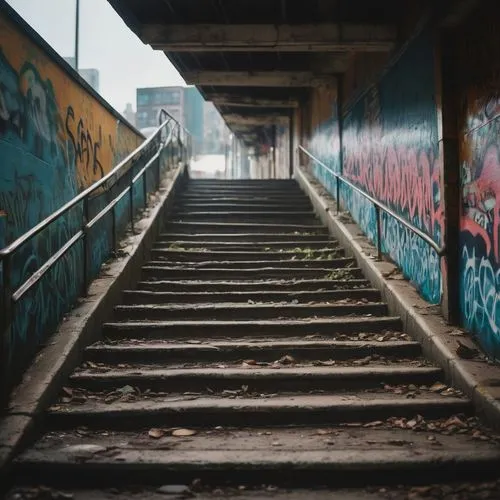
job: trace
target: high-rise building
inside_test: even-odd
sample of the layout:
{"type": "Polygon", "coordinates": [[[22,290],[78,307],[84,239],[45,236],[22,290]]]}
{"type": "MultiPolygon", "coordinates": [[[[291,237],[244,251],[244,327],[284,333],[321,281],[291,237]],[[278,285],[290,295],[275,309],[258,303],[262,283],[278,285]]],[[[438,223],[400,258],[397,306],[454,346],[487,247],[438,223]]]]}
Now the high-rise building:
{"type": "MultiPolygon", "coordinates": [[[[92,68],[79,68],[77,71],[84,80],[97,92],[99,92],[99,70],[92,68]]],[[[75,57],[64,57],[65,61],[69,64],[75,69],[75,57]]]]}
{"type": "Polygon", "coordinates": [[[131,103],[127,103],[126,105],[126,109],[122,112],[122,114],[126,119],[129,123],[135,126],[136,124],[136,114],[133,109],[131,103]]]}
{"type": "Polygon", "coordinates": [[[229,134],[229,130],[220,114],[212,102],[204,102],[203,117],[204,126],[203,135],[203,145],[202,152],[206,154],[225,154],[225,144],[229,134]]]}
{"type": "Polygon", "coordinates": [[[203,140],[204,120],[203,122],[203,105],[204,101],[198,90],[194,86],[188,87],[173,86],[171,87],[157,87],[141,88],[137,89],[137,101],[136,126],[141,130],[159,126],[159,114],[161,109],[164,109],[189,131],[193,139],[193,144],[195,152],[200,152],[201,145],[203,140]]]}

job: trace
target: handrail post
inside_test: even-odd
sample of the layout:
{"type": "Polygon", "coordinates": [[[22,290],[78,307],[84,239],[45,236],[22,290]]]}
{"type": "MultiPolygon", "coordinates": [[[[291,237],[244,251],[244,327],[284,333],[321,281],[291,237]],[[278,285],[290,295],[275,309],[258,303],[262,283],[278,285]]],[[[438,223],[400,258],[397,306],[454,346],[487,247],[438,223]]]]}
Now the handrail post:
{"type": "Polygon", "coordinates": [[[376,245],[377,243],[377,260],[382,260],[382,240],[381,242],[382,232],[381,221],[380,212],[380,208],[378,205],[374,205],[376,218],[376,225],[377,229],[376,230],[377,240],[376,245]]]}
{"type": "Polygon", "coordinates": [[[133,177],[134,179],[133,172],[134,168],[131,168],[130,171],[129,193],[129,213],[131,228],[132,233],[134,233],[134,206],[133,202],[134,190],[133,177]]]}
{"type": "Polygon", "coordinates": [[[144,208],[147,208],[148,203],[146,202],[148,201],[147,198],[148,193],[147,186],[147,169],[143,172],[142,176],[143,188],[144,208]]]}
{"type": "Polygon", "coordinates": [[[87,296],[88,285],[90,281],[89,270],[89,229],[87,225],[90,219],[89,212],[89,198],[85,197],[83,200],[83,225],[82,223],[83,237],[82,239],[83,243],[83,296],[87,296]]]}
{"type": "Polygon", "coordinates": [[[116,219],[116,215],[115,208],[114,205],[111,211],[112,221],[112,246],[113,252],[116,252],[117,246],[117,234],[116,219]]]}
{"type": "Polygon", "coordinates": [[[7,368],[7,362],[8,350],[7,337],[12,321],[12,312],[13,308],[11,286],[11,255],[7,254],[2,261],[2,289],[1,300],[2,312],[0,322],[0,406],[0,410],[7,402],[8,398],[9,384],[7,368]]]}
{"type": "Polygon", "coordinates": [[[340,181],[339,177],[335,177],[336,181],[336,212],[338,216],[340,212],[340,181]]]}
{"type": "Polygon", "coordinates": [[[181,162],[182,160],[182,154],[181,143],[182,145],[181,138],[181,132],[180,125],[178,125],[177,128],[177,147],[178,145],[177,159],[176,163],[178,166],[180,160],[181,162]]]}
{"type": "Polygon", "coordinates": [[[161,173],[161,164],[164,147],[165,147],[162,142],[160,153],[158,156],[157,163],[157,169],[156,167],[157,173],[157,188],[158,190],[160,189],[161,181],[161,177],[160,179],[161,173]]]}
{"type": "Polygon", "coordinates": [[[2,346],[7,331],[12,320],[12,311],[13,307],[12,298],[12,285],[11,280],[12,264],[11,260],[13,255],[7,254],[2,261],[3,280],[2,287],[2,319],[1,324],[2,346]]]}
{"type": "Polygon", "coordinates": [[[294,111],[292,107],[289,114],[289,177],[293,179],[294,171],[294,126],[295,128],[294,119],[294,111]]]}
{"type": "MultiPolygon", "coordinates": [[[[344,169],[344,138],[343,131],[344,127],[343,112],[344,99],[343,86],[344,82],[342,73],[337,76],[337,94],[336,107],[338,128],[339,148],[339,175],[343,177],[344,169]]],[[[337,194],[336,205],[338,215],[340,212],[340,177],[336,177],[337,194]]]]}

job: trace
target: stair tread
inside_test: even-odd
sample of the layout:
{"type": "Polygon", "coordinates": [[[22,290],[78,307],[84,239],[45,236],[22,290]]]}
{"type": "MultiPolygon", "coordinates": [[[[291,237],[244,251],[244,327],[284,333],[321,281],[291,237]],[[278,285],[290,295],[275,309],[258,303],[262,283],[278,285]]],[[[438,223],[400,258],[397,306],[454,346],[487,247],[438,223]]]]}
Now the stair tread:
{"type": "Polygon", "coordinates": [[[274,291],[265,290],[259,291],[232,291],[220,292],[208,290],[204,292],[177,292],[141,290],[124,290],[123,294],[128,304],[153,304],[164,303],[173,304],[177,303],[212,304],[230,303],[234,304],[251,301],[275,302],[304,304],[308,302],[315,302],[328,303],[345,300],[349,297],[353,301],[366,299],[375,302],[380,299],[380,292],[374,288],[349,288],[342,290],[318,290],[300,291],[294,290],[282,291],[278,290],[274,291]]]}
{"type": "MultiPolygon", "coordinates": [[[[116,432],[111,435],[103,435],[102,431],[88,431],[79,433],[70,431],[45,434],[30,451],[25,452],[19,457],[18,462],[33,461],[44,461],[43,454],[47,453],[46,460],[70,460],[83,452],[86,445],[117,450],[125,454],[142,450],[151,452],[148,459],[162,461],[162,454],[166,455],[196,451],[211,452],[216,450],[247,453],[257,449],[261,454],[260,458],[262,465],[268,461],[267,452],[272,454],[271,463],[278,455],[285,464],[287,460],[283,453],[289,453],[297,457],[305,452],[324,451],[321,457],[326,460],[328,454],[333,454],[325,461],[329,466],[347,464],[349,455],[352,461],[371,462],[376,458],[370,451],[378,453],[382,450],[392,452],[403,451],[406,457],[417,457],[424,453],[424,457],[429,458],[428,453],[439,453],[444,459],[447,454],[450,459],[457,458],[475,449],[475,456],[492,457],[499,457],[500,449],[491,447],[489,443],[478,441],[472,449],[466,435],[441,435],[427,431],[419,432],[395,428],[384,422],[380,422],[380,427],[371,428],[334,426],[326,428],[318,427],[277,428],[273,427],[232,429],[200,430],[190,439],[171,437],[171,431],[166,430],[163,438],[156,440],[149,438],[147,428],[139,432],[116,432]],[[175,447],[167,454],[159,447],[159,443],[175,443],[175,447]],[[428,436],[434,436],[442,446],[437,447],[434,440],[429,441],[428,436]],[[367,452],[369,458],[362,459],[367,452]],[[367,449],[367,439],[371,443],[367,449]],[[262,451],[267,453],[262,457],[262,451]]],[[[105,461],[106,457],[97,453],[93,460],[105,461]]],[[[250,460],[258,462],[260,457],[256,455],[250,460]]]]}
{"type": "MultiPolygon", "coordinates": [[[[444,407],[455,408],[459,412],[470,406],[471,402],[467,398],[438,396],[430,394],[424,394],[416,398],[409,399],[401,395],[367,392],[313,395],[296,393],[283,396],[263,397],[243,397],[239,398],[218,396],[171,394],[148,398],[141,397],[137,400],[122,402],[118,400],[111,403],[104,402],[104,396],[101,400],[89,399],[84,403],[76,405],[56,403],[49,409],[49,413],[56,415],[66,415],[103,414],[116,416],[120,413],[124,416],[136,414],[149,414],[176,413],[189,410],[200,412],[211,410],[215,412],[220,411],[228,411],[242,412],[251,410],[267,412],[272,411],[285,411],[293,409],[306,413],[310,411],[328,411],[340,413],[346,409],[363,409],[367,411],[389,405],[398,408],[407,408],[416,413],[424,407],[444,407]]],[[[202,417],[198,425],[204,425],[202,417]]]]}
{"type": "Polygon", "coordinates": [[[123,328],[134,328],[142,326],[160,327],[164,325],[194,325],[211,325],[215,326],[232,324],[237,325],[271,326],[277,324],[283,325],[310,324],[314,325],[335,324],[343,324],[350,323],[355,324],[361,321],[365,324],[383,322],[399,322],[401,318],[392,316],[381,316],[376,318],[370,317],[347,317],[325,318],[284,319],[266,320],[230,320],[226,321],[218,320],[204,320],[200,321],[192,320],[152,321],[107,322],[103,326],[115,326],[123,328]]]}
{"type": "Polygon", "coordinates": [[[176,342],[172,340],[166,340],[162,342],[157,340],[149,341],[141,339],[132,343],[120,342],[112,344],[105,344],[101,343],[88,346],[85,351],[105,350],[114,351],[142,350],[146,351],[171,350],[175,351],[190,350],[198,351],[207,350],[215,351],[226,350],[234,350],[251,348],[256,350],[273,349],[282,349],[282,350],[299,348],[306,349],[329,348],[333,351],[337,349],[342,349],[366,347],[381,348],[403,347],[410,346],[420,346],[419,342],[410,340],[381,341],[363,340],[338,341],[334,340],[305,340],[297,339],[293,340],[271,339],[264,341],[261,339],[256,339],[252,342],[246,338],[232,341],[223,341],[215,339],[202,341],[196,341],[196,343],[176,342]]]}
{"type": "Polygon", "coordinates": [[[263,259],[261,260],[240,260],[232,261],[215,259],[206,251],[207,260],[201,261],[177,261],[168,259],[158,260],[150,260],[144,265],[153,266],[172,266],[188,268],[192,267],[197,268],[209,267],[210,265],[225,266],[229,268],[248,265],[258,266],[271,268],[276,266],[283,265],[298,264],[304,266],[315,264],[327,267],[333,265],[340,267],[346,267],[356,261],[352,258],[348,257],[341,257],[330,259],[322,259],[318,260],[312,259],[292,259],[270,260],[263,259]]]}
{"type": "Polygon", "coordinates": [[[214,363],[210,366],[185,368],[180,365],[175,366],[155,365],[145,365],[129,366],[129,368],[116,368],[112,366],[105,366],[105,370],[81,368],[71,376],[71,380],[76,382],[87,379],[104,380],[144,377],[164,379],[185,377],[192,378],[222,379],[229,378],[242,378],[246,379],[267,378],[279,379],[293,377],[308,378],[312,380],[318,377],[350,378],[358,376],[363,377],[370,375],[402,375],[426,373],[438,375],[442,374],[442,369],[432,366],[403,366],[397,363],[382,365],[371,364],[367,366],[315,366],[310,363],[305,366],[298,367],[286,365],[275,367],[271,366],[267,367],[253,366],[242,368],[240,362],[237,367],[214,363]]]}
{"type": "Polygon", "coordinates": [[[366,306],[385,306],[385,302],[375,301],[367,301],[369,302],[351,303],[332,303],[322,302],[299,304],[277,302],[247,303],[224,302],[215,304],[211,303],[195,304],[183,303],[177,304],[173,303],[165,304],[141,304],[119,305],[115,307],[115,310],[142,310],[146,309],[165,310],[216,310],[230,308],[240,310],[245,310],[257,308],[260,309],[309,309],[313,311],[318,309],[320,310],[324,309],[326,310],[338,308],[356,308],[366,306]]]}
{"type": "Polygon", "coordinates": [[[213,285],[225,285],[234,287],[234,289],[251,287],[256,288],[260,286],[274,286],[283,287],[292,286],[296,289],[302,286],[307,286],[316,285],[322,288],[334,287],[340,285],[348,285],[352,286],[358,284],[364,284],[368,286],[369,282],[364,278],[349,279],[351,280],[309,279],[257,279],[243,282],[240,280],[199,280],[198,283],[191,280],[186,281],[181,279],[175,280],[158,280],[150,281],[144,280],[138,283],[140,287],[147,284],[152,285],[163,285],[168,286],[178,284],[184,284],[192,287],[202,285],[209,287],[213,285]]]}

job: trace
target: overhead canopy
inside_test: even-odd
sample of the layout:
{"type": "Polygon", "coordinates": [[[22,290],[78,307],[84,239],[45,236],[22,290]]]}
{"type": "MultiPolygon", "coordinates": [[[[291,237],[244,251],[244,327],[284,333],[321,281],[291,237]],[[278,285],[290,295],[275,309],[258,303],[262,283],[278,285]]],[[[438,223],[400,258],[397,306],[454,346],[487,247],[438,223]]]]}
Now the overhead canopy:
{"type": "Polygon", "coordinates": [[[305,1],[269,0],[108,0],[128,25],[143,42],[164,51],[188,84],[195,84],[205,98],[214,103],[232,130],[247,142],[260,140],[259,128],[285,123],[293,108],[306,98],[311,87],[335,85],[337,75],[345,71],[350,57],[357,52],[390,52],[397,42],[398,30],[408,3],[400,0],[311,0],[305,1]]]}

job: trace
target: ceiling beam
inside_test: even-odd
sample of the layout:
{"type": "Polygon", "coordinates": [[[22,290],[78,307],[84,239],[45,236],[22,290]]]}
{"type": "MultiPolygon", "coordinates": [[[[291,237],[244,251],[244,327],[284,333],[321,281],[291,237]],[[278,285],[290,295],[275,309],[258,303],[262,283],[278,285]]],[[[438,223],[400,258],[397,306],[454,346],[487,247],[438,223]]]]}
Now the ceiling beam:
{"type": "Polygon", "coordinates": [[[222,116],[226,122],[231,125],[259,126],[275,124],[280,123],[284,124],[288,122],[289,117],[285,115],[275,115],[259,116],[246,116],[235,114],[226,114],[222,116]]]}
{"type": "Polygon", "coordinates": [[[221,95],[216,94],[208,99],[213,102],[216,106],[237,107],[262,108],[296,108],[299,104],[298,100],[286,99],[268,99],[262,98],[219,94],[221,95]]]}
{"type": "Polygon", "coordinates": [[[225,86],[250,86],[273,87],[312,87],[326,85],[333,85],[335,82],[335,75],[321,75],[308,71],[186,71],[182,75],[188,85],[225,86]]]}
{"type": "Polygon", "coordinates": [[[349,52],[353,51],[370,52],[387,51],[393,49],[397,34],[396,26],[384,24],[327,23],[323,24],[292,25],[254,24],[239,25],[215,24],[146,24],[141,29],[141,40],[156,49],[178,52],[215,51],[250,51],[333,52],[349,52]]]}

